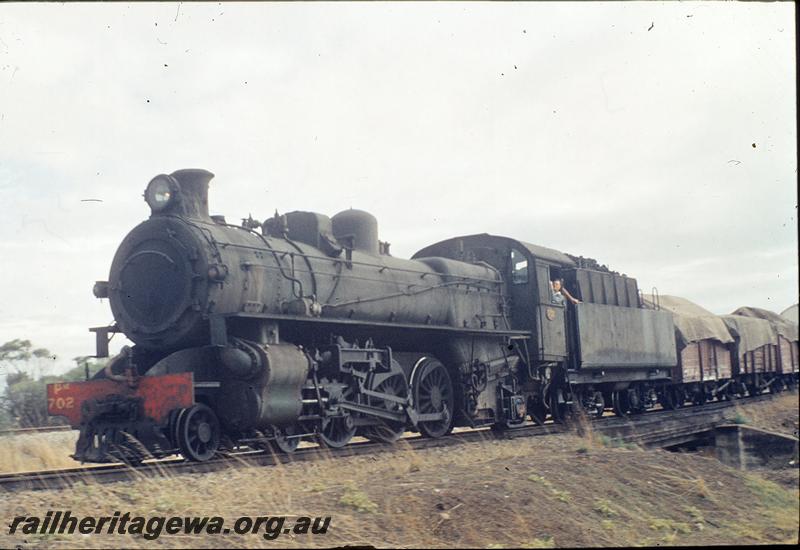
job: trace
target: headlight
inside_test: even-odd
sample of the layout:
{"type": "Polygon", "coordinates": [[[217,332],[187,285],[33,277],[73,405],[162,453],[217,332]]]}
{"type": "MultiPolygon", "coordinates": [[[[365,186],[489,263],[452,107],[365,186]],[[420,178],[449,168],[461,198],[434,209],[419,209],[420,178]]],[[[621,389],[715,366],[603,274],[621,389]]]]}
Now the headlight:
{"type": "Polygon", "coordinates": [[[175,201],[179,190],[178,182],[171,176],[162,174],[157,176],[150,181],[145,192],[145,199],[153,212],[160,212],[175,201]]]}

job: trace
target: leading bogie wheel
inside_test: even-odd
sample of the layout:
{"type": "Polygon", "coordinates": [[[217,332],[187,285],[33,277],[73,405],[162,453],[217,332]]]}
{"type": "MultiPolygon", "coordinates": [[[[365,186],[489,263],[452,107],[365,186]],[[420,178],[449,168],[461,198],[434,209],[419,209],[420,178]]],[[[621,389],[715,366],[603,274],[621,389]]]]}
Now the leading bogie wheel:
{"type": "Polygon", "coordinates": [[[178,409],[174,409],[170,414],[170,419],[169,423],[170,431],[170,439],[173,444],[178,450],[180,453],[180,428],[188,409],[184,408],[180,408],[178,409]]]}
{"type": "Polygon", "coordinates": [[[414,404],[419,414],[444,413],[444,417],[439,420],[418,422],[418,428],[423,436],[433,438],[439,438],[450,432],[453,426],[454,394],[452,382],[447,370],[441,362],[432,358],[425,358],[423,363],[417,366],[417,371],[412,382],[414,395],[414,404]]]}
{"type": "Polygon", "coordinates": [[[282,429],[274,428],[275,438],[273,441],[274,445],[282,452],[288,454],[295,452],[299,445],[301,438],[299,437],[289,437],[296,434],[296,429],[291,426],[282,429]]]}
{"type": "Polygon", "coordinates": [[[177,436],[179,447],[183,456],[187,459],[200,462],[210,460],[218,450],[220,442],[220,425],[216,415],[206,404],[198,403],[185,410],[178,423],[177,436]]]}

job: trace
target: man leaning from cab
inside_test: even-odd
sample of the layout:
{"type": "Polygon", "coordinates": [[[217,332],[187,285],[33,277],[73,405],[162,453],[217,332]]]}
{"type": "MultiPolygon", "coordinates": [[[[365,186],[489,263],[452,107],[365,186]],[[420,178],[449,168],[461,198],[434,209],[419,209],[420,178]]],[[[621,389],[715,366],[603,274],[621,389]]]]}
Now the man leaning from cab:
{"type": "Polygon", "coordinates": [[[573,297],[563,286],[563,280],[559,278],[551,281],[551,302],[560,305],[564,305],[565,299],[569,300],[573,304],[578,304],[583,302],[573,297]]]}

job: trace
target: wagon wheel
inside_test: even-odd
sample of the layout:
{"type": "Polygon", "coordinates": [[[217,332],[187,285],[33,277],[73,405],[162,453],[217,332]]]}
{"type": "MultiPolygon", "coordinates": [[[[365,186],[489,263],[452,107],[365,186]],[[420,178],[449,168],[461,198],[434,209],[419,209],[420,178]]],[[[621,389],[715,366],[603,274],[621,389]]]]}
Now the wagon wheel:
{"type": "Polygon", "coordinates": [[[275,439],[273,441],[274,445],[281,451],[284,453],[289,454],[293,453],[299,445],[301,438],[299,437],[287,437],[296,434],[296,429],[292,426],[290,426],[282,429],[274,428],[275,439]]]}
{"type": "Polygon", "coordinates": [[[684,390],[680,387],[676,387],[671,391],[673,391],[675,404],[677,409],[685,407],[686,396],[684,390]]]}
{"type": "Polygon", "coordinates": [[[695,405],[702,405],[706,404],[707,396],[704,388],[702,386],[693,396],[692,400],[695,405]]]}
{"type": "Polygon", "coordinates": [[[414,403],[419,414],[427,414],[444,412],[444,418],[439,420],[418,422],[418,428],[423,436],[433,438],[441,437],[449,433],[452,428],[454,403],[454,393],[451,379],[445,367],[438,360],[429,358],[421,365],[413,383],[414,397],[414,403]]]}
{"type": "Polygon", "coordinates": [[[553,422],[558,423],[564,423],[567,419],[569,415],[569,407],[566,403],[566,399],[563,395],[563,390],[560,388],[553,388],[548,394],[548,403],[549,409],[553,422]],[[559,396],[563,397],[560,403],[559,401],[559,396]]]}
{"type": "MultiPolygon", "coordinates": [[[[405,422],[399,422],[386,419],[380,419],[380,425],[364,427],[362,435],[372,441],[388,443],[393,443],[399,439],[405,431],[406,427],[405,422]]],[[[374,391],[402,398],[408,397],[408,385],[405,378],[402,374],[396,374],[387,378],[374,388],[374,391]]],[[[381,399],[377,399],[372,405],[382,408],[392,412],[402,412],[402,405],[396,402],[381,399]]]]}
{"type": "Polygon", "coordinates": [[[182,454],[187,459],[200,462],[208,460],[213,457],[219,447],[220,439],[220,424],[214,412],[206,405],[199,403],[187,409],[178,427],[178,443],[182,454]]]}
{"type": "Polygon", "coordinates": [[[612,395],[612,404],[613,412],[618,416],[624,418],[628,416],[628,412],[630,408],[629,396],[628,395],[628,389],[622,390],[614,391],[612,395]]]}
{"type": "Polygon", "coordinates": [[[627,389],[627,394],[630,414],[634,414],[636,415],[644,413],[645,409],[643,395],[642,391],[637,387],[627,389]]]}
{"type": "Polygon", "coordinates": [[[598,418],[602,418],[605,412],[605,400],[602,392],[598,391],[594,391],[592,396],[593,404],[594,402],[595,411],[591,416],[598,418]]]}
{"type": "Polygon", "coordinates": [[[745,383],[741,381],[734,382],[735,387],[734,391],[738,399],[739,398],[743,398],[747,396],[747,387],[745,383]]]}
{"type": "Polygon", "coordinates": [[[675,410],[679,407],[676,388],[667,387],[661,392],[660,397],[660,402],[662,406],[665,410],[675,410]]]}

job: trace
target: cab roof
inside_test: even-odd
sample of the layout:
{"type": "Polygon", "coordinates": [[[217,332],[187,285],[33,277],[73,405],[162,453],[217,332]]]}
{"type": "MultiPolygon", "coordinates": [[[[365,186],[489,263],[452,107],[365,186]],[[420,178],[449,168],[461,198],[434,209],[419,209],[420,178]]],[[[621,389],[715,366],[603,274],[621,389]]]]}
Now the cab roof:
{"type": "Polygon", "coordinates": [[[461,247],[459,243],[463,243],[464,248],[484,247],[497,248],[516,248],[526,250],[536,258],[565,267],[577,267],[576,263],[567,255],[557,250],[529,243],[508,237],[492,235],[485,233],[450,238],[428,246],[413,254],[412,259],[436,256],[443,256],[458,259],[455,255],[461,247]]]}

